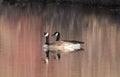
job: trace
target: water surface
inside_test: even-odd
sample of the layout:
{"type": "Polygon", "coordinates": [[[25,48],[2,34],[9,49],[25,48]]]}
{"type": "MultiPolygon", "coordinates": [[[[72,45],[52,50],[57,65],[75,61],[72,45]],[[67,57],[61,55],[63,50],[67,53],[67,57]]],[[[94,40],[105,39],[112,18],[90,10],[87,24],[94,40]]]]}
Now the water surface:
{"type": "MultiPolygon", "coordinates": [[[[119,9],[96,8],[92,8],[76,6],[57,6],[53,4],[49,4],[41,11],[34,10],[34,11],[28,9],[24,11],[10,7],[4,7],[5,9],[1,11],[0,18],[0,76],[3,77],[118,77],[120,76],[119,71],[120,73],[120,60],[119,62],[120,54],[120,40],[119,42],[120,36],[120,26],[119,28],[120,22],[120,14],[119,9]],[[59,31],[61,34],[61,40],[76,40],[85,42],[85,44],[81,47],[85,49],[83,50],[85,51],[74,52],[76,53],[62,55],[62,57],[60,61],[58,61],[54,60],[53,55],[50,56],[50,60],[48,65],[44,64],[45,53],[42,50],[42,46],[45,40],[46,39],[42,36],[44,31],[45,32],[49,32],[51,34],[55,32],[55,31],[59,31]]],[[[55,40],[53,37],[49,37],[51,42],[55,40]]]]}

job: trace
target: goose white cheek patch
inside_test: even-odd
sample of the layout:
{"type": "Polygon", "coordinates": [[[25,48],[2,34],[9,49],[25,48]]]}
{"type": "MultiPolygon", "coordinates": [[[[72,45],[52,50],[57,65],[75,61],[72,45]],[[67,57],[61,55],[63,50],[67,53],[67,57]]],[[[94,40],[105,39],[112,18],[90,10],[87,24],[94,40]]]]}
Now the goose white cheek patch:
{"type": "Polygon", "coordinates": [[[45,36],[46,37],[50,34],[46,33],[45,36]]]}
{"type": "Polygon", "coordinates": [[[55,36],[58,36],[58,33],[56,33],[55,36]]]}

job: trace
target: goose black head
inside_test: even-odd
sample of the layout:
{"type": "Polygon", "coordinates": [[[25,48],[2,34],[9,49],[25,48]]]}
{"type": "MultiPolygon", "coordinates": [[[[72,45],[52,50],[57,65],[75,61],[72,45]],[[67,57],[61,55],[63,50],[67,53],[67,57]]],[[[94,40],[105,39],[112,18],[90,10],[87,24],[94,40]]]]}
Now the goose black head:
{"type": "Polygon", "coordinates": [[[52,36],[56,36],[56,37],[60,35],[60,33],[58,32],[54,32],[56,33],[52,34],[52,36]]]}
{"type": "Polygon", "coordinates": [[[47,37],[49,36],[49,33],[48,32],[44,32],[44,36],[47,37]]]}
{"type": "Polygon", "coordinates": [[[55,32],[55,33],[51,35],[56,37],[56,41],[59,41],[60,39],[60,33],[59,32],[55,32]]]}
{"type": "Polygon", "coordinates": [[[44,32],[44,35],[46,39],[45,44],[47,44],[48,46],[49,42],[49,33],[48,32],[44,32]]]}

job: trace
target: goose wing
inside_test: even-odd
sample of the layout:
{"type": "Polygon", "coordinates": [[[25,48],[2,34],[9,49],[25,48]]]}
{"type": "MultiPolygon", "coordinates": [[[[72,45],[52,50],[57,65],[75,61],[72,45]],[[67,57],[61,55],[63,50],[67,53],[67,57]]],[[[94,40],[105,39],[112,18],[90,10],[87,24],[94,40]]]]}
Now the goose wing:
{"type": "Polygon", "coordinates": [[[64,40],[62,41],[67,42],[75,44],[77,43],[84,44],[84,42],[72,40],[64,40]]]}
{"type": "Polygon", "coordinates": [[[72,44],[71,42],[65,41],[67,42],[63,41],[56,41],[49,44],[52,46],[66,46],[72,44]]]}
{"type": "Polygon", "coordinates": [[[68,41],[64,42],[66,41],[56,41],[51,43],[50,42],[49,49],[50,51],[57,52],[69,52],[74,51],[80,49],[80,45],[77,41],[77,44],[76,41],[71,41],[73,42],[68,41]]]}
{"type": "Polygon", "coordinates": [[[50,51],[64,51],[65,48],[64,47],[68,46],[72,43],[61,41],[57,41],[50,43],[49,47],[50,51]]]}

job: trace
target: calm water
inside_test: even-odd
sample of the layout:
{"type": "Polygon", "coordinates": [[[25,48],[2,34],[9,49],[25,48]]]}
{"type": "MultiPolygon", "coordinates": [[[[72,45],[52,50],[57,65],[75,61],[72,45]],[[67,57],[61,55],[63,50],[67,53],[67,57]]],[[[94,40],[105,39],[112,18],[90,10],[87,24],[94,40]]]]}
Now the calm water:
{"type": "MultiPolygon", "coordinates": [[[[1,9],[0,18],[0,77],[119,77],[120,75],[120,60],[119,62],[120,54],[120,40],[119,42],[120,36],[120,14],[119,9],[114,9],[116,10],[111,9],[101,8],[91,8],[76,6],[57,6],[53,4],[50,4],[42,10],[34,10],[34,11],[27,9],[25,10],[15,9],[11,7],[2,7],[5,9],[1,9]],[[45,53],[42,50],[42,46],[45,40],[46,39],[42,36],[43,32],[48,32],[51,34],[55,32],[55,31],[59,31],[61,34],[61,39],[66,40],[73,40],[84,41],[85,43],[82,47],[85,51],[81,51],[70,54],[66,54],[62,55],[62,57],[60,61],[58,61],[54,60],[53,55],[50,56],[50,60],[48,65],[44,64],[45,53]]],[[[49,37],[51,42],[55,40],[53,37],[49,37]]]]}

